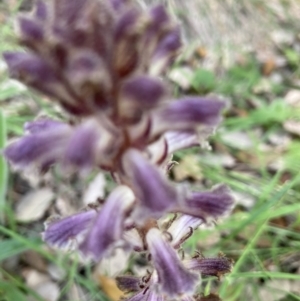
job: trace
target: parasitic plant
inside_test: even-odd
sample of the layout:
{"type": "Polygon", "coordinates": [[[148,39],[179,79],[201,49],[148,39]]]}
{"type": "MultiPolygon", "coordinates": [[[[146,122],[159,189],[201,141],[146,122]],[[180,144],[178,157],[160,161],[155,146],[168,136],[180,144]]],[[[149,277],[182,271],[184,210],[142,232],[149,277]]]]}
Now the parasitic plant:
{"type": "Polygon", "coordinates": [[[180,32],[178,26],[167,13],[163,6],[159,5],[145,12],[126,0],[54,0],[47,2],[37,0],[33,14],[20,16],[18,23],[19,39],[29,52],[8,52],[4,54],[11,76],[49,97],[53,102],[57,102],[72,118],[72,123],[45,118],[26,123],[24,127],[27,134],[8,145],[4,152],[5,157],[16,167],[24,170],[33,168],[45,173],[55,164],[78,171],[97,168],[111,175],[116,184],[103,205],[60,219],[52,219],[47,222],[43,240],[52,247],[77,249],[80,254],[94,261],[98,261],[109,255],[112,249],[121,247],[146,254],[151,268],[143,277],[127,275],[117,277],[118,287],[130,294],[127,300],[201,300],[201,296],[195,296],[195,288],[200,282],[201,275],[219,276],[230,271],[233,262],[223,256],[216,258],[204,258],[200,255],[182,258],[178,255],[182,245],[200,225],[214,221],[230,212],[235,204],[227,186],[220,185],[209,191],[189,191],[184,187],[172,183],[167,176],[173,165],[172,154],[178,150],[200,145],[214,130],[221,120],[221,113],[225,103],[216,97],[189,96],[174,100],[163,76],[181,48],[180,32]]]}

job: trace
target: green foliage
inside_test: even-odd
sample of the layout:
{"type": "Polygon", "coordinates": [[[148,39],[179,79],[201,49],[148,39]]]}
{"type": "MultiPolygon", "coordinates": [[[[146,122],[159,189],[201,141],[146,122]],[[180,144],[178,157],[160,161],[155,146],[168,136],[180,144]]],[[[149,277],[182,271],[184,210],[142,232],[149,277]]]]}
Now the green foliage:
{"type": "MultiPolygon", "coordinates": [[[[7,181],[8,173],[7,164],[2,156],[0,156],[0,220],[4,221],[3,220],[3,213],[5,205],[5,198],[7,187],[7,181]]],[[[0,109],[0,151],[6,144],[6,123],[4,115],[2,111],[0,109]]]]}
{"type": "Polygon", "coordinates": [[[210,70],[203,69],[199,68],[201,69],[198,69],[194,72],[193,77],[191,81],[191,84],[195,91],[196,91],[200,94],[206,94],[214,90],[214,89],[216,85],[216,80],[214,75],[213,72],[209,71],[210,70]]]}

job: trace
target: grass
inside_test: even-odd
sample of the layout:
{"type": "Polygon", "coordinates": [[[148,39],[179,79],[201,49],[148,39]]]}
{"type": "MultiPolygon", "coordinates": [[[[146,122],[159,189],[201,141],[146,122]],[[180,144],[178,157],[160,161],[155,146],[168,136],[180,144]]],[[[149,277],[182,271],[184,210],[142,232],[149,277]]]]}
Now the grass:
{"type": "MultiPolygon", "coordinates": [[[[281,55],[287,58],[288,64],[285,70],[278,70],[288,74],[280,84],[275,84],[261,72],[260,63],[252,56],[246,56],[246,64],[236,64],[220,73],[201,67],[194,68],[189,92],[201,94],[212,92],[231,98],[231,107],[226,114],[222,127],[211,141],[214,152],[231,155],[236,161],[233,167],[225,167],[221,165],[212,165],[201,159],[208,151],[194,149],[175,154],[179,161],[184,155],[197,154],[205,185],[209,187],[217,183],[226,183],[235,191],[254,200],[251,209],[239,203],[232,215],[211,229],[198,230],[191,240],[186,244],[186,249],[200,248],[206,256],[212,256],[221,251],[236,261],[232,273],[224,277],[220,283],[211,278],[203,279],[204,292],[218,291],[224,301],[248,300],[261,300],[261,292],[276,280],[295,282],[300,286],[300,264],[296,267],[287,259],[297,257],[300,244],[300,190],[299,159],[300,142],[298,136],[290,135],[291,143],[283,150],[276,150],[274,145],[267,151],[262,149],[262,144],[267,144],[273,134],[286,133],[283,125],[287,120],[300,118],[299,109],[292,107],[284,101],[283,96],[293,87],[297,87],[294,81],[299,75],[300,54],[287,47],[281,51],[281,55]],[[251,143],[251,148],[241,149],[224,139],[225,134],[241,131],[251,143]],[[270,159],[283,161],[283,167],[276,169],[270,168],[270,159]],[[268,90],[256,93],[258,86],[263,82],[268,82],[268,90]]],[[[91,265],[83,266],[74,254],[64,254],[47,250],[40,238],[41,227],[28,224],[21,224],[16,221],[14,212],[15,204],[10,192],[14,190],[16,178],[14,174],[9,174],[6,162],[0,156],[0,198],[1,220],[5,214],[6,219],[0,228],[0,301],[28,300],[29,295],[34,300],[43,300],[35,291],[27,286],[20,272],[23,268],[9,269],[9,264],[15,260],[22,262],[21,258],[24,252],[33,251],[48,264],[54,264],[66,273],[60,284],[60,300],[67,300],[66,295],[76,283],[83,287],[87,300],[106,300],[106,296],[92,279],[91,265]]],[[[23,123],[34,118],[35,114],[42,112],[52,116],[57,114],[51,106],[37,95],[27,90],[14,81],[9,80],[6,72],[1,72],[0,77],[0,149],[5,145],[8,138],[22,134],[23,123]]],[[[0,38],[5,42],[0,45],[1,51],[15,48],[11,17],[18,11],[21,1],[16,4],[8,6],[1,4],[8,17],[4,26],[0,27],[0,38]]],[[[300,300],[300,296],[291,291],[284,291],[284,297],[276,298],[278,291],[285,289],[278,286],[277,290],[269,289],[269,300],[280,301],[300,300]]]]}

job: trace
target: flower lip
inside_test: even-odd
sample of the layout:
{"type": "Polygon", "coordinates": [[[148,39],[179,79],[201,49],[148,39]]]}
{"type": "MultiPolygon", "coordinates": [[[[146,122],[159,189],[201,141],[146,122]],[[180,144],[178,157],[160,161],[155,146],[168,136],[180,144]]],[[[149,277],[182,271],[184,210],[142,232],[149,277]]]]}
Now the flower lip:
{"type": "Polygon", "coordinates": [[[42,27],[40,23],[35,20],[23,16],[19,18],[20,37],[22,41],[33,41],[38,42],[43,40],[44,36],[43,28],[42,27]]]}
{"type": "Polygon", "coordinates": [[[125,154],[123,158],[123,162],[125,173],[137,197],[139,207],[136,212],[137,218],[141,221],[148,217],[155,217],[159,218],[165,212],[176,206],[179,201],[179,194],[175,187],[170,184],[159,169],[155,166],[148,162],[140,152],[134,149],[130,149],[125,154]]]}
{"type": "MultiPolygon", "coordinates": [[[[25,168],[36,164],[38,167],[42,166],[45,162],[54,160],[54,162],[58,160],[63,150],[67,143],[69,136],[71,132],[71,128],[65,125],[59,126],[60,130],[58,132],[55,127],[44,131],[40,131],[41,127],[37,124],[31,124],[27,126],[33,131],[33,134],[30,134],[18,139],[7,146],[4,152],[5,157],[15,166],[25,168]]],[[[48,123],[47,127],[50,125],[48,123]]]]}
{"type": "Polygon", "coordinates": [[[65,218],[57,221],[52,222],[48,224],[45,224],[46,229],[42,234],[43,240],[48,244],[55,247],[64,248],[69,246],[73,242],[79,243],[82,239],[82,234],[86,232],[94,218],[96,217],[97,213],[95,210],[90,210],[88,211],[79,213],[65,218]]]}
{"type": "Polygon", "coordinates": [[[95,220],[86,236],[84,241],[80,244],[79,249],[83,255],[90,257],[96,261],[100,260],[109,250],[112,246],[122,238],[124,227],[124,221],[128,212],[134,201],[134,196],[131,190],[126,186],[119,186],[112,191],[95,220]]]}
{"type": "Polygon", "coordinates": [[[175,219],[167,230],[167,231],[171,236],[172,240],[171,241],[171,245],[176,249],[178,249],[184,241],[188,238],[193,234],[193,230],[199,227],[203,222],[204,221],[200,219],[192,216],[186,215],[181,215],[175,219]]]}
{"type": "Polygon", "coordinates": [[[196,217],[204,218],[212,218],[216,219],[227,215],[232,209],[234,205],[234,200],[229,189],[226,185],[218,185],[210,191],[198,192],[193,192],[185,201],[185,205],[182,210],[187,213],[196,217]]]}
{"type": "Polygon", "coordinates": [[[180,261],[174,249],[165,241],[161,235],[160,231],[156,228],[151,228],[148,232],[146,236],[146,240],[148,244],[149,252],[151,253],[153,264],[157,272],[158,276],[158,280],[161,290],[166,293],[170,296],[179,296],[186,293],[187,294],[192,293],[197,282],[199,280],[197,275],[185,269],[185,268],[180,261]]]}
{"type": "Polygon", "coordinates": [[[122,275],[124,276],[120,276],[116,277],[116,282],[119,289],[127,293],[132,292],[136,292],[140,290],[141,288],[141,282],[140,278],[135,276],[129,275],[122,275]]]}
{"type": "Polygon", "coordinates": [[[215,276],[219,278],[223,275],[232,271],[233,261],[229,259],[222,254],[218,257],[214,258],[205,258],[201,256],[197,256],[191,259],[185,260],[184,263],[185,267],[191,270],[200,272],[202,275],[209,276],[215,276]]]}
{"type": "Polygon", "coordinates": [[[226,106],[224,102],[214,98],[195,97],[186,97],[169,103],[157,109],[153,114],[154,123],[153,121],[152,135],[155,136],[169,131],[190,132],[198,133],[201,128],[215,126],[221,121],[221,110],[226,106]]]}

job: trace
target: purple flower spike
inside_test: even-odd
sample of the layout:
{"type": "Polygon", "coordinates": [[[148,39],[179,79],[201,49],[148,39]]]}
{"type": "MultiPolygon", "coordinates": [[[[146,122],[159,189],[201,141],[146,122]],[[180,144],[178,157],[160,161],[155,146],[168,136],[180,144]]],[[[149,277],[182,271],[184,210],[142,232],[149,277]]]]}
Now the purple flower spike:
{"type": "Polygon", "coordinates": [[[223,256],[219,256],[221,257],[213,258],[204,258],[202,257],[189,259],[184,262],[185,267],[189,269],[189,270],[198,271],[203,275],[210,276],[215,276],[219,278],[223,275],[227,273],[231,272],[232,267],[233,265],[233,261],[223,256]]]}
{"type": "Polygon", "coordinates": [[[201,126],[215,126],[221,121],[220,115],[221,111],[224,107],[225,103],[219,100],[199,97],[187,97],[187,98],[174,101],[162,108],[157,110],[156,114],[154,117],[154,127],[153,132],[154,135],[162,132],[169,131],[193,131],[197,130],[201,126]]]}
{"type": "Polygon", "coordinates": [[[116,281],[118,288],[124,292],[128,293],[131,292],[136,292],[140,290],[141,288],[140,283],[141,285],[141,281],[139,277],[128,275],[123,275],[125,276],[120,276],[116,277],[116,281]]]}
{"type": "Polygon", "coordinates": [[[197,275],[185,269],[185,268],[180,261],[175,251],[163,238],[159,230],[153,227],[146,235],[146,240],[148,244],[148,247],[152,257],[153,264],[157,271],[159,279],[159,283],[163,292],[167,293],[171,297],[181,295],[185,293],[192,293],[199,278],[197,275]]]}
{"type": "Polygon", "coordinates": [[[43,240],[48,244],[55,247],[62,248],[68,248],[72,243],[76,242],[77,244],[81,242],[83,236],[86,232],[91,224],[92,220],[96,217],[97,213],[95,210],[91,210],[79,213],[68,217],[61,220],[52,222],[48,226],[45,222],[46,226],[45,232],[42,233],[43,240]]]}
{"type": "Polygon", "coordinates": [[[165,212],[176,206],[179,202],[179,195],[177,190],[167,180],[159,169],[147,161],[139,151],[132,149],[125,153],[123,160],[123,163],[125,168],[125,172],[128,176],[138,200],[140,203],[137,220],[141,222],[145,218],[150,216],[159,218],[165,212]]]}
{"type": "Polygon", "coordinates": [[[119,186],[111,193],[101,210],[96,219],[85,239],[82,243],[79,248],[84,255],[92,257],[96,262],[107,253],[108,249],[115,243],[122,238],[124,222],[125,217],[134,201],[134,196],[131,190],[125,186],[119,186]]]}
{"type": "Polygon", "coordinates": [[[229,213],[232,209],[234,205],[234,200],[230,192],[230,191],[226,185],[219,185],[210,191],[202,192],[193,192],[190,197],[186,198],[186,206],[188,214],[190,214],[197,217],[204,218],[208,217],[217,218],[224,216],[229,213]]]}

